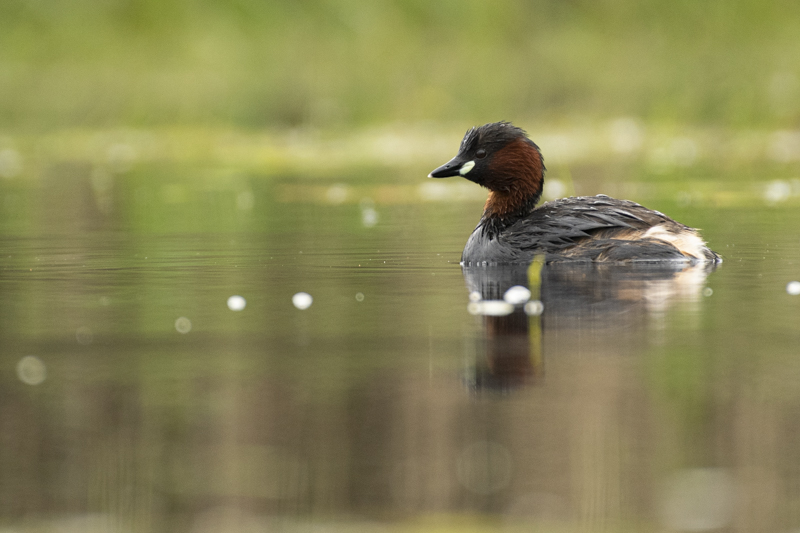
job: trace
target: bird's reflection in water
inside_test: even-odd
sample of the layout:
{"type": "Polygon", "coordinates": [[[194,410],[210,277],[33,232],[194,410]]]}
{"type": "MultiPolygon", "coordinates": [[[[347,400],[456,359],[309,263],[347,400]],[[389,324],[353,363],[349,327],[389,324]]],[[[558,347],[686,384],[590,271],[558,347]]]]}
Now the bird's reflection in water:
{"type": "Polygon", "coordinates": [[[655,323],[663,322],[664,312],[675,303],[698,305],[705,289],[705,281],[713,266],[675,263],[639,263],[617,264],[563,262],[546,264],[538,259],[529,266],[507,265],[462,268],[470,296],[469,310],[482,320],[482,333],[477,357],[467,381],[476,389],[507,391],[539,381],[544,375],[543,338],[557,331],[575,337],[588,330],[608,332],[612,338],[624,331],[646,331],[641,326],[644,322],[655,323]]]}

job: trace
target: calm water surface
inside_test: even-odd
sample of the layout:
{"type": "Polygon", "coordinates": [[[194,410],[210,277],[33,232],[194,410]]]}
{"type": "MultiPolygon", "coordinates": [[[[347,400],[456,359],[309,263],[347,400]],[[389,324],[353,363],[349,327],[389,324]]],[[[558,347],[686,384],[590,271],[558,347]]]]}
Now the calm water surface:
{"type": "Polygon", "coordinates": [[[307,181],[245,178],[214,189],[203,183],[157,176],[118,177],[113,189],[98,187],[88,172],[68,167],[32,185],[8,180],[0,185],[3,209],[0,224],[0,525],[14,531],[332,531],[376,530],[641,531],[685,530],[788,531],[800,528],[800,298],[787,292],[787,283],[800,279],[800,210],[794,205],[736,207],[680,206],[670,197],[646,201],[703,231],[726,262],[713,273],[698,269],[565,266],[461,271],[459,252],[480,211],[480,201],[413,202],[416,183],[408,185],[410,201],[394,201],[378,187],[353,199],[327,181],[311,184],[328,191],[327,202],[313,198],[307,181]],[[544,306],[486,307],[513,285],[526,285],[544,306]],[[312,295],[313,305],[302,311],[291,303],[298,291],[312,295]],[[243,296],[247,307],[235,312],[226,304],[232,295],[243,296]]]}

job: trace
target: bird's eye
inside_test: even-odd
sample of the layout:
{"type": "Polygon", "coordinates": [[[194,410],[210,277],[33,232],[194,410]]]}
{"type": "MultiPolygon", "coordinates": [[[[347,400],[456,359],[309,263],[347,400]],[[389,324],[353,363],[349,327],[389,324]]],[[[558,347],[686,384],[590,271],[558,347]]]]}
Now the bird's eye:
{"type": "Polygon", "coordinates": [[[485,149],[481,148],[476,151],[476,157],[480,159],[486,157],[487,153],[485,149]]]}

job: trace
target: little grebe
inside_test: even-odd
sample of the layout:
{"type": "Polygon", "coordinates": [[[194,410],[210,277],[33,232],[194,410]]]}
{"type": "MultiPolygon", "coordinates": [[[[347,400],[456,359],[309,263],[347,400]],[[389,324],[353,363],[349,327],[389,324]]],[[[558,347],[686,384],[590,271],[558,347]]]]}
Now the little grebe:
{"type": "Polygon", "coordinates": [[[694,263],[716,263],[721,261],[720,257],[706,246],[696,230],[681,224],[662,214],[630,201],[616,199],[603,195],[559,199],[535,207],[542,194],[545,168],[539,147],[529,139],[525,131],[507,122],[497,122],[470,129],[466,134],[455,157],[429,174],[432,178],[461,176],[488,189],[489,193],[480,222],[469,238],[462,254],[462,263],[468,265],[528,263],[537,255],[545,253],[546,261],[593,261],[614,262],[679,260],[694,263]]]}

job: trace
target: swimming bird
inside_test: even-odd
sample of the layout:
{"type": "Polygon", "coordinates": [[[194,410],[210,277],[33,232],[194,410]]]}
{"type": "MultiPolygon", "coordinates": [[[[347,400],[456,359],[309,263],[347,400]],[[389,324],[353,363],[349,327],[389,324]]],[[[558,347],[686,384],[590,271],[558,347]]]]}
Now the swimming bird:
{"type": "Polygon", "coordinates": [[[541,151],[523,129],[504,121],[471,128],[465,135],[455,158],[429,173],[430,178],[462,177],[488,189],[489,193],[480,221],[470,236],[462,253],[461,262],[467,266],[501,264],[530,263],[535,256],[544,255],[547,262],[566,261],[626,262],[637,261],[678,261],[714,264],[722,261],[720,256],[708,248],[697,230],[684,225],[657,211],[651,210],[631,201],[615,199],[605,195],[570,197],[547,202],[536,208],[543,191],[545,167],[541,151]]]}

